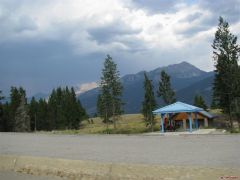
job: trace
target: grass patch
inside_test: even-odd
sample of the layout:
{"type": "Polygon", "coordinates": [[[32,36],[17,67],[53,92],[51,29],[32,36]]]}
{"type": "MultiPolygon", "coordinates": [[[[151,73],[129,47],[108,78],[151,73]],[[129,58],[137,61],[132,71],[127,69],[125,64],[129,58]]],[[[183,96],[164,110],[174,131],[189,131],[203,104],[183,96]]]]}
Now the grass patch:
{"type": "Polygon", "coordinates": [[[230,131],[230,133],[240,133],[240,129],[238,128],[232,128],[230,131]]]}
{"type": "MultiPolygon", "coordinates": [[[[87,121],[83,121],[79,130],[66,130],[52,131],[53,134],[136,134],[148,132],[151,132],[150,128],[146,126],[142,115],[140,114],[126,114],[121,116],[119,120],[117,122],[117,127],[115,130],[113,124],[109,124],[109,128],[107,130],[107,124],[103,123],[101,118],[95,117],[97,118],[92,118],[87,121]]],[[[156,124],[154,127],[154,131],[159,131],[160,127],[160,118],[156,116],[156,124]]]]}

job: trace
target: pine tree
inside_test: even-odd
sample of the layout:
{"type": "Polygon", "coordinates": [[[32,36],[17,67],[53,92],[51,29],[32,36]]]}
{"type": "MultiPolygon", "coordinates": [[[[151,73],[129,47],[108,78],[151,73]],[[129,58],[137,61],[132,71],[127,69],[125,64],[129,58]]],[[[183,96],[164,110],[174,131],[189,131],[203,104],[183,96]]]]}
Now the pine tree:
{"type": "Polygon", "coordinates": [[[119,71],[117,70],[117,66],[109,55],[108,54],[106,60],[105,58],[104,67],[102,71],[102,74],[100,86],[101,90],[100,91],[102,103],[101,104],[103,112],[105,118],[104,118],[108,126],[110,116],[111,117],[112,117],[114,125],[115,130],[116,128],[116,122],[119,116],[119,115],[123,113],[121,98],[123,88],[120,79],[119,71]]]}
{"type": "Polygon", "coordinates": [[[198,107],[203,108],[205,110],[207,110],[207,106],[202,96],[200,95],[196,95],[194,98],[194,105],[198,107]]]}
{"type": "Polygon", "coordinates": [[[3,114],[3,106],[1,100],[5,98],[1,95],[2,93],[1,89],[0,91],[0,132],[3,131],[5,131],[4,123],[3,114]]]}
{"type": "Polygon", "coordinates": [[[10,99],[9,110],[10,118],[9,118],[7,123],[8,125],[8,131],[14,131],[15,127],[15,121],[16,117],[15,119],[17,109],[20,105],[22,97],[24,97],[26,101],[26,94],[25,90],[21,87],[19,88],[13,87],[11,87],[10,95],[10,99]]]}
{"type": "Polygon", "coordinates": [[[156,103],[154,94],[153,90],[154,88],[152,84],[151,80],[148,79],[146,72],[144,74],[144,91],[145,89],[144,97],[144,101],[142,103],[142,113],[144,116],[145,121],[147,125],[151,127],[151,131],[153,132],[153,127],[155,123],[154,116],[152,112],[155,108],[156,107],[156,103]]]}
{"type": "MultiPolygon", "coordinates": [[[[80,115],[79,113],[80,119],[80,124],[81,122],[82,121],[88,119],[89,117],[86,111],[82,105],[80,100],[77,100],[77,103],[79,110],[80,115]]],[[[78,126],[79,128],[79,124],[78,122],[78,126]]]]}
{"type": "Polygon", "coordinates": [[[51,129],[78,129],[80,124],[82,120],[83,120],[89,117],[88,116],[85,110],[82,106],[80,100],[78,100],[75,93],[73,88],[72,87],[70,91],[68,87],[64,88],[60,88],[60,87],[56,90],[54,89],[51,94],[49,98],[48,105],[48,120],[49,126],[50,126],[54,127],[51,129]]]}
{"type": "Polygon", "coordinates": [[[230,32],[229,28],[229,24],[220,16],[219,21],[218,28],[215,34],[215,38],[212,45],[213,49],[213,54],[215,65],[215,77],[213,87],[213,97],[219,107],[223,109],[224,113],[229,114],[230,124],[232,128],[232,119],[231,115],[232,111],[231,107],[234,99],[239,96],[240,91],[239,90],[239,81],[240,81],[238,76],[239,72],[238,60],[240,51],[240,47],[237,43],[237,37],[230,32]]]}
{"type": "Polygon", "coordinates": [[[50,123],[50,127],[53,131],[53,129],[57,129],[57,98],[56,91],[57,90],[53,89],[49,97],[48,102],[48,118],[50,123]]]}
{"type": "Polygon", "coordinates": [[[3,113],[2,119],[3,125],[3,131],[7,132],[12,131],[14,130],[10,128],[12,127],[9,125],[10,120],[9,122],[10,118],[10,107],[7,101],[6,103],[2,105],[3,113]]]}
{"type": "Polygon", "coordinates": [[[10,94],[10,102],[9,107],[10,113],[10,117],[8,121],[8,131],[14,131],[15,121],[15,117],[16,111],[20,104],[21,100],[21,95],[19,89],[15,87],[11,87],[10,94]]]}
{"type": "Polygon", "coordinates": [[[20,104],[16,111],[15,116],[15,132],[26,132],[30,131],[30,118],[28,114],[27,102],[25,96],[23,95],[22,94],[20,104]]]}
{"type": "Polygon", "coordinates": [[[175,102],[176,101],[175,97],[175,93],[172,89],[171,87],[170,76],[163,70],[161,73],[161,80],[159,82],[159,88],[157,92],[158,96],[162,98],[165,103],[166,104],[170,104],[175,102]]]}
{"type": "Polygon", "coordinates": [[[0,92],[0,103],[3,98],[4,100],[4,96],[1,95],[2,93],[1,89],[0,92]]]}
{"type": "Polygon", "coordinates": [[[29,105],[29,109],[30,123],[31,131],[37,130],[36,129],[36,124],[37,126],[36,122],[38,107],[38,103],[33,96],[32,98],[29,105]]]}
{"type": "Polygon", "coordinates": [[[45,100],[45,99],[40,98],[37,104],[36,121],[36,129],[39,130],[52,130],[50,120],[49,122],[48,113],[48,105],[46,101],[45,100]]]}
{"type": "Polygon", "coordinates": [[[212,109],[218,109],[219,108],[217,104],[215,99],[213,98],[212,97],[211,108],[212,109]]]}
{"type": "Polygon", "coordinates": [[[97,115],[105,120],[103,120],[103,122],[107,122],[106,121],[104,114],[104,110],[103,105],[102,96],[100,93],[97,98],[97,115]]]}

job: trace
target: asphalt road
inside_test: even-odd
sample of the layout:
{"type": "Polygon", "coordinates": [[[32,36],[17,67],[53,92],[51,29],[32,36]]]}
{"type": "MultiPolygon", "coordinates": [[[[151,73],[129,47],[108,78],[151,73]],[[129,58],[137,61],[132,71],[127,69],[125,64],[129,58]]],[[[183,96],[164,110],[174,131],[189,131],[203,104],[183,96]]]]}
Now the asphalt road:
{"type": "Polygon", "coordinates": [[[137,136],[115,135],[52,135],[28,133],[0,133],[0,154],[22,155],[33,156],[40,156],[71,159],[84,160],[88,160],[104,162],[137,163],[168,165],[190,165],[213,167],[240,167],[240,135],[203,135],[181,136],[145,136],[141,135],[137,136]]]}

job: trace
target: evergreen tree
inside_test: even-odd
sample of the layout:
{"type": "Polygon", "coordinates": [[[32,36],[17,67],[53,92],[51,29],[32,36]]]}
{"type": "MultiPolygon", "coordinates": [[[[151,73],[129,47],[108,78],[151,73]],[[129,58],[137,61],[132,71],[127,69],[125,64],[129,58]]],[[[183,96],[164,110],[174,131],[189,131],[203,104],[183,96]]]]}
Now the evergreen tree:
{"type": "Polygon", "coordinates": [[[212,45],[215,65],[215,77],[213,87],[213,97],[219,107],[223,109],[224,113],[229,114],[230,124],[232,128],[232,119],[231,115],[232,111],[231,109],[232,105],[234,99],[239,96],[240,91],[239,90],[239,82],[240,80],[238,76],[239,72],[238,60],[240,51],[240,47],[237,43],[237,37],[230,32],[229,28],[229,24],[220,16],[219,21],[218,28],[215,34],[215,38],[212,45]]]}
{"type": "Polygon", "coordinates": [[[49,97],[48,102],[48,117],[50,124],[50,128],[53,129],[57,129],[57,98],[56,91],[57,90],[53,89],[49,97]]]}
{"type": "Polygon", "coordinates": [[[0,92],[0,103],[3,98],[4,100],[4,96],[1,95],[2,93],[1,89],[0,92]]]}
{"type": "Polygon", "coordinates": [[[50,121],[48,117],[48,106],[47,102],[44,99],[40,98],[37,104],[36,121],[35,120],[36,124],[36,130],[48,130],[46,131],[52,130],[50,121]]]}
{"type": "Polygon", "coordinates": [[[154,88],[152,84],[151,80],[148,79],[146,72],[144,74],[144,91],[145,89],[144,97],[144,101],[142,103],[142,113],[146,122],[147,126],[150,126],[151,128],[152,133],[153,131],[153,127],[155,123],[154,116],[152,112],[155,108],[156,107],[156,103],[154,94],[153,90],[154,88]]]}
{"type": "Polygon", "coordinates": [[[97,115],[105,120],[103,120],[103,122],[107,122],[106,121],[104,114],[104,110],[103,105],[102,96],[100,93],[97,98],[97,115]]]}
{"type": "Polygon", "coordinates": [[[87,114],[85,110],[82,106],[80,100],[78,100],[75,93],[73,88],[72,87],[70,91],[68,87],[64,88],[60,88],[60,87],[56,90],[54,89],[51,94],[49,98],[48,105],[48,110],[49,126],[53,126],[53,129],[78,129],[80,124],[82,120],[88,118],[87,114]]]}
{"type": "Polygon", "coordinates": [[[66,124],[66,119],[64,115],[64,106],[63,95],[64,97],[63,93],[64,93],[62,89],[60,88],[62,87],[58,87],[56,91],[56,100],[57,102],[56,107],[57,111],[56,116],[56,123],[57,129],[63,130],[64,128],[65,130],[66,124]]]}
{"type": "Polygon", "coordinates": [[[77,98],[73,87],[72,87],[70,92],[69,93],[69,103],[68,103],[70,108],[69,111],[68,120],[69,118],[69,124],[68,126],[72,129],[79,129],[79,124],[80,126],[81,121],[87,118],[88,118],[87,114],[85,110],[82,106],[81,102],[77,98]]]}
{"type": "Polygon", "coordinates": [[[2,93],[1,89],[0,91],[0,132],[3,131],[5,131],[4,123],[3,114],[3,106],[1,100],[5,98],[1,95],[2,93]]]}
{"type": "Polygon", "coordinates": [[[205,110],[207,110],[207,106],[202,96],[200,95],[196,95],[194,98],[194,104],[195,106],[203,108],[205,110]]]}
{"type": "Polygon", "coordinates": [[[33,96],[29,105],[29,109],[30,123],[31,131],[37,130],[36,129],[36,124],[37,126],[36,122],[38,107],[38,103],[35,99],[33,96]]]}
{"type": "Polygon", "coordinates": [[[15,119],[17,108],[20,106],[21,100],[24,96],[26,102],[26,95],[25,91],[22,87],[18,88],[14,87],[11,87],[10,96],[9,112],[10,116],[7,123],[8,127],[7,126],[8,131],[14,131],[15,127],[15,123],[16,117],[15,119]]]}
{"type": "Polygon", "coordinates": [[[2,105],[3,114],[2,118],[3,126],[3,131],[6,132],[13,131],[10,126],[9,124],[10,120],[9,122],[10,118],[10,107],[7,101],[6,103],[2,105]]]}
{"type": "Polygon", "coordinates": [[[161,73],[161,80],[159,82],[159,88],[157,92],[158,96],[162,98],[165,103],[166,104],[170,104],[175,102],[176,101],[175,97],[175,93],[172,89],[171,87],[170,76],[163,70],[161,73]]]}
{"type": "Polygon", "coordinates": [[[14,131],[15,121],[15,117],[16,111],[20,104],[21,99],[21,95],[18,88],[14,87],[11,87],[10,94],[10,104],[9,108],[10,112],[10,117],[8,121],[8,131],[14,131]]]}
{"type": "Polygon", "coordinates": [[[215,99],[213,98],[212,97],[211,108],[212,109],[218,109],[219,108],[217,104],[215,99]]]}
{"type": "Polygon", "coordinates": [[[28,114],[27,102],[25,96],[23,95],[22,94],[20,104],[16,111],[15,116],[15,131],[18,132],[26,132],[30,131],[30,118],[28,114]]]}
{"type": "Polygon", "coordinates": [[[117,66],[109,55],[108,54],[106,60],[105,58],[104,67],[102,71],[102,74],[100,86],[101,90],[100,89],[101,99],[102,103],[100,103],[102,110],[103,113],[105,118],[104,119],[106,122],[108,127],[108,125],[110,116],[111,117],[112,117],[114,125],[114,128],[116,128],[116,122],[118,118],[118,116],[122,114],[123,112],[121,98],[123,88],[120,79],[119,71],[117,70],[117,66]]]}

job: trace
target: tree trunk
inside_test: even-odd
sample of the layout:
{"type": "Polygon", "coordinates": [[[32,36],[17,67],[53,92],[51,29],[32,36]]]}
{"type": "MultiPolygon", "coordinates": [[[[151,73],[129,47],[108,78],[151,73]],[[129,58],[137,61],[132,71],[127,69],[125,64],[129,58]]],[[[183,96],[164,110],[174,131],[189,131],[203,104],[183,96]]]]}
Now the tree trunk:
{"type": "Polygon", "coordinates": [[[116,125],[115,112],[115,104],[113,102],[113,117],[114,129],[116,129],[116,125]]]}
{"type": "Polygon", "coordinates": [[[105,119],[107,126],[107,134],[109,134],[109,125],[108,122],[109,124],[107,117],[107,111],[105,109],[105,119]]]}
{"type": "Polygon", "coordinates": [[[151,122],[151,130],[153,133],[153,118],[152,114],[150,114],[151,122]]]}
{"type": "Polygon", "coordinates": [[[230,127],[232,130],[233,126],[233,123],[231,113],[230,111],[229,116],[230,127]]]}

